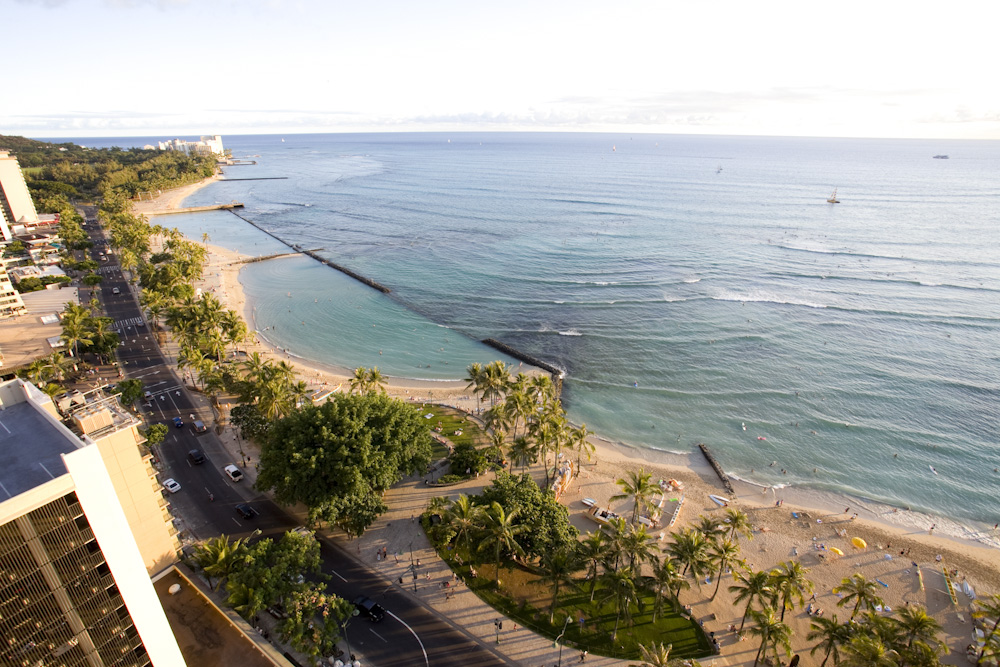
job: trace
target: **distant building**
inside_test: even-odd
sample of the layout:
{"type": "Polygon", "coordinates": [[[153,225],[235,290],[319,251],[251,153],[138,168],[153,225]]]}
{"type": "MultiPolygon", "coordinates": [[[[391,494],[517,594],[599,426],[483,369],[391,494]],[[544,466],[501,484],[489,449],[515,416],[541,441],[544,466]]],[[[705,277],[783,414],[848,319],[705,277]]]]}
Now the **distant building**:
{"type": "Polygon", "coordinates": [[[160,150],[174,150],[181,151],[188,155],[193,154],[209,154],[224,155],[224,150],[221,135],[212,135],[208,136],[201,136],[199,141],[193,142],[177,139],[170,140],[163,142],[159,142],[159,146],[160,150]]]}
{"type": "Polygon", "coordinates": [[[14,316],[23,314],[27,311],[19,293],[13,286],[10,278],[8,275],[6,267],[0,265],[0,318],[14,316]]]}
{"type": "Polygon", "coordinates": [[[177,560],[178,546],[168,507],[150,462],[151,456],[140,451],[143,439],[137,430],[139,421],[110,397],[95,399],[79,394],[64,399],[65,421],[51,399],[30,383],[17,379],[0,384],[0,404],[5,428],[0,433],[0,589],[0,665],[174,666],[186,665],[150,578],[177,560]]]}
{"type": "Polygon", "coordinates": [[[12,236],[11,227],[16,224],[26,224],[37,223],[38,216],[16,157],[11,156],[7,150],[0,150],[0,234],[4,240],[10,240],[12,236]]]}

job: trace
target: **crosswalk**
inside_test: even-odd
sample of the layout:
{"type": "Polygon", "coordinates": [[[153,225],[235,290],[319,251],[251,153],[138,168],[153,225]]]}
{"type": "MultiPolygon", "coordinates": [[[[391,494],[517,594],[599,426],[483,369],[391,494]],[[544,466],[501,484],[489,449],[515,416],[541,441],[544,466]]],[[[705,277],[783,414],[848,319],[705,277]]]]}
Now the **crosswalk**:
{"type": "Polygon", "coordinates": [[[136,316],[138,317],[133,317],[122,320],[116,320],[110,330],[121,333],[132,327],[145,327],[145,322],[143,318],[136,316]]]}

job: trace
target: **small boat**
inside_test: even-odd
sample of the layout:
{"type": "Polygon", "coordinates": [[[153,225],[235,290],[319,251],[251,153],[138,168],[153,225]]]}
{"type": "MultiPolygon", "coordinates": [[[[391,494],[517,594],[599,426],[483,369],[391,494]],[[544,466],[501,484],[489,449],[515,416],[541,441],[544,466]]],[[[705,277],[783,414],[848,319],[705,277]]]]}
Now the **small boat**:
{"type": "Polygon", "coordinates": [[[971,600],[975,600],[977,596],[973,587],[968,581],[963,581],[962,587],[964,592],[971,600]]]}
{"type": "Polygon", "coordinates": [[[721,165],[720,164],[717,168],[717,172],[715,173],[721,173],[723,169],[721,165]]]}
{"type": "Polygon", "coordinates": [[[831,195],[827,200],[827,202],[833,204],[840,203],[840,202],[837,198],[837,190],[835,187],[835,189],[831,195]]]}
{"type": "Polygon", "coordinates": [[[934,154],[933,159],[949,159],[949,156],[947,155],[942,154],[940,155],[935,155],[934,154]]]}
{"type": "Polygon", "coordinates": [[[760,441],[766,441],[767,439],[766,437],[762,436],[757,436],[757,440],[760,441]]]}
{"type": "Polygon", "coordinates": [[[720,506],[726,506],[730,501],[729,499],[718,495],[710,494],[709,497],[710,499],[720,506]]]}
{"type": "Polygon", "coordinates": [[[938,473],[934,466],[930,466],[929,464],[929,469],[936,475],[938,475],[938,473]]]}
{"type": "Polygon", "coordinates": [[[621,518],[621,516],[607,508],[594,505],[590,510],[587,515],[596,522],[603,526],[609,525],[612,520],[621,518]]]}
{"type": "Polygon", "coordinates": [[[741,423],[742,429],[743,431],[747,431],[745,422],[743,422],[741,423]]]}
{"type": "Polygon", "coordinates": [[[597,501],[591,498],[584,497],[581,501],[585,506],[589,508],[595,506],[597,501]]]}

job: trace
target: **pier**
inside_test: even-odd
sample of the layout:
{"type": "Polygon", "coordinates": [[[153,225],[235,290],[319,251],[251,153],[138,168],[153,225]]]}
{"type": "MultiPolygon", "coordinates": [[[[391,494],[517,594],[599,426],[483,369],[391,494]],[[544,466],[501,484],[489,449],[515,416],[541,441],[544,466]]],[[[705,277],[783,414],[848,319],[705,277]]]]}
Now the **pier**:
{"type": "Polygon", "coordinates": [[[731,495],[736,495],[728,476],[723,470],[721,466],[705,444],[699,443],[698,445],[707,461],[719,477],[724,487],[731,495]]]}
{"type": "Polygon", "coordinates": [[[157,216],[162,215],[201,212],[217,210],[231,210],[237,208],[243,208],[245,204],[238,202],[233,202],[229,204],[223,204],[203,206],[181,208],[162,210],[152,214],[157,216]]]}
{"type": "Polygon", "coordinates": [[[275,176],[271,177],[256,177],[234,178],[222,178],[218,179],[219,182],[234,181],[247,181],[270,180],[286,180],[289,178],[286,176],[275,176]]]}
{"type": "Polygon", "coordinates": [[[228,210],[239,218],[298,253],[304,254],[361,282],[382,292],[387,294],[392,291],[388,288],[345,267],[339,265],[318,255],[315,250],[303,250],[299,247],[291,244],[277,236],[253,221],[246,218],[230,208],[228,210]]]}
{"type": "Polygon", "coordinates": [[[522,352],[509,345],[492,338],[482,340],[483,343],[519,360],[544,370],[552,374],[555,379],[561,379],[564,375],[564,371],[555,366],[530,355],[522,352]]]}
{"type": "Polygon", "coordinates": [[[278,258],[294,256],[301,254],[300,252],[287,252],[283,253],[277,253],[269,255],[247,258],[232,263],[234,264],[246,264],[260,262],[278,258]]]}

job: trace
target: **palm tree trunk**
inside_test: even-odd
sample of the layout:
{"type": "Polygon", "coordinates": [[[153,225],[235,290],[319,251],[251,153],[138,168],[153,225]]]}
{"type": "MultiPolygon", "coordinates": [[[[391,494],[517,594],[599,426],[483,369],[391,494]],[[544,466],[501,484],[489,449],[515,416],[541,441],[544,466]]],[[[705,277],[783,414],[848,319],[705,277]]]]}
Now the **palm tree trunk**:
{"type": "Polygon", "coordinates": [[[746,619],[753,601],[753,598],[751,597],[746,606],[739,629],[738,634],[742,634],[746,619]]]}
{"type": "Polygon", "coordinates": [[[719,590],[721,583],[721,576],[723,572],[724,565],[720,565],[719,571],[717,575],[717,585],[710,599],[710,600],[714,600],[719,590]]]}
{"type": "Polygon", "coordinates": [[[780,620],[783,622],[784,617],[787,607],[787,595],[783,597],[782,602],[782,607],[780,620]]]}
{"type": "Polygon", "coordinates": [[[825,667],[826,664],[832,652],[833,647],[832,643],[828,648],[820,667],[825,667]]]}

